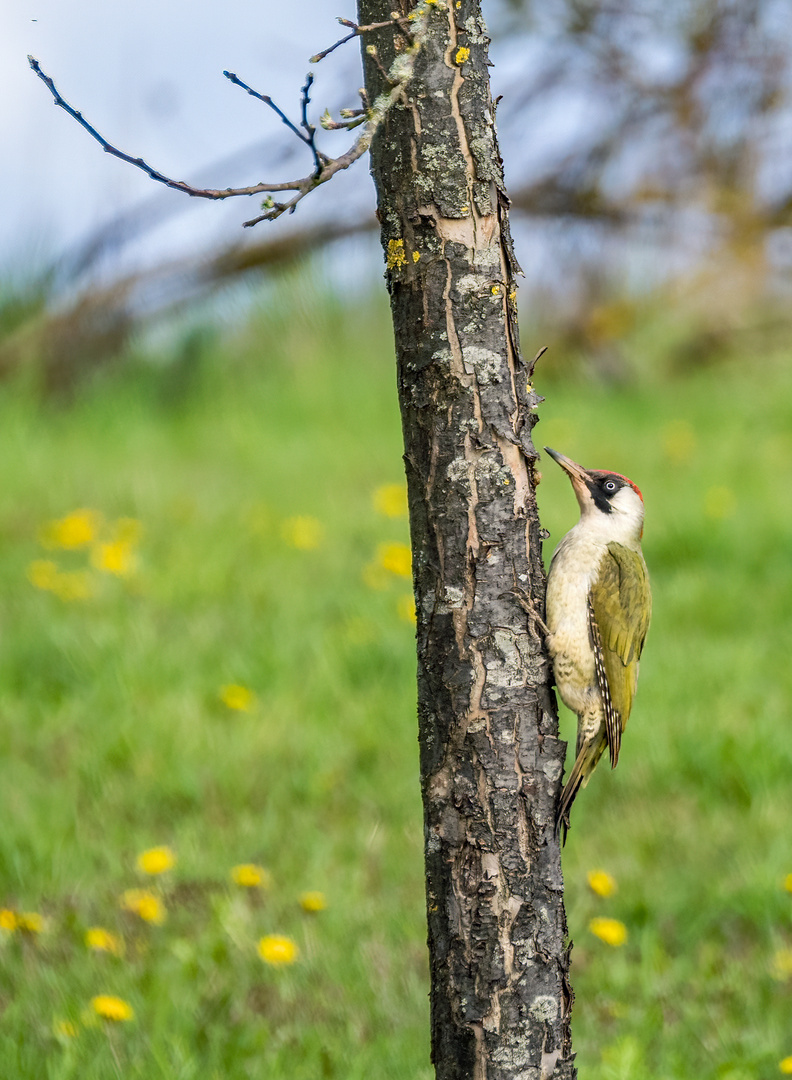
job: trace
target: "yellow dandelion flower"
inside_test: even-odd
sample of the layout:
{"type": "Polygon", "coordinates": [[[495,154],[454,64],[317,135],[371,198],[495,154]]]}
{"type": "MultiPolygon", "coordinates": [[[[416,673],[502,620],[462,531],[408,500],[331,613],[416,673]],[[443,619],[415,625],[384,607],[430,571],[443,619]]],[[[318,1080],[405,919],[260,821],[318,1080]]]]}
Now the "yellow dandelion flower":
{"type": "Polygon", "coordinates": [[[135,568],[136,562],[135,552],[132,544],[126,540],[119,539],[109,542],[96,544],[91,550],[91,563],[98,571],[121,577],[129,576],[135,568]]]}
{"type": "Polygon", "coordinates": [[[382,568],[395,575],[411,578],[411,554],[410,549],[405,543],[389,543],[380,545],[378,549],[378,562],[382,568]]]}
{"type": "Polygon", "coordinates": [[[373,494],[373,505],[377,511],[387,517],[394,518],[406,516],[408,507],[406,485],[402,483],[389,483],[377,487],[373,494]]]}
{"type": "Polygon", "coordinates": [[[785,876],[784,883],[784,887],[787,892],[792,893],[792,873],[785,876]]]}
{"type": "Polygon", "coordinates": [[[251,888],[259,887],[266,889],[270,887],[271,881],[271,876],[267,870],[260,866],[255,864],[239,864],[231,868],[231,877],[234,883],[242,887],[251,888]]]}
{"type": "Polygon", "coordinates": [[[470,49],[463,46],[458,48],[455,57],[455,63],[459,66],[463,65],[470,58],[470,49]]]}
{"type": "Polygon", "coordinates": [[[787,948],[778,949],[772,958],[771,969],[771,974],[773,978],[779,981],[788,981],[792,976],[792,948],[787,948]]]}
{"type": "Polygon", "coordinates": [[[311,913],[317,913],[326,909],[327,905],[325,894],[320,891],[308,891],[302,893],[299,898],[299,902],[304,911],[311,913]]]}
{"type": "Polygon", "coordinates": [[[26,912],[19,914],[16,918],[17,927],[22,931],[32,934],[39,934],[44,930],[45,924],[45,920],[39,913],[33,912],[26,912]]]}
{"type": "Polygon", "coordinates": [[[322,524],[315,518],[310,516],[296,516],[287,519],[282,523],[281,534],[286,543],[299,550],[313,550],[319,546],[323,538],[324,532],[322,524]]]}
{"type": "Polygon", "coordinates": [[[85,547],[93,543],[101,524],[101,516],[97,511],[88,509],[79,509],[64,517],[47,522],[40,531],[40,541],[47,549],[58,548],[68,550],[74,550],[85,547]]]}
{"type": "Polygon", "coordinates": [[[159,846],[147,850],[138,855],[136,862],[138,869],[144,873],[152,876],[161,874],[172,868],[176,862],[176,856],[169,846],[159,846]]]}
{"type": "Polygon", "coordinates": [[[614,878],[603,869],[589,871],[587,875],[587,882],[591,890],[597,895],[604,898],[610,897],[616,892],[618,887],[614,878]]]}
{"type": "Polygon", "coordinates": [[[280,935],[268,935],[261,938],[257,947],[259,955],[264,962],[272,966],[284,966],[293,964],[297,958],[299,950],[293,939],[280,935]]]}
{"type": "Polygon", "coordinates": [[[27,566],[27,575],[28,579],[34,587],[43,590],[52,590],[59,575],[58,567],[52,560],[34,560],[27,566]]]}
{"type": "Polygon", "coordinates": [[[18,923],[16,913],[10,909],[2,908],[0,911],[0,929],[1,929],[10,933],[17,929],[18,923]]]}
{"type": "Polygon", "coordinates": [[[56,1019],[53,1023],[53,1033],[56,1038],[65,1041],[77,1037],[78,1033],[78,1027],[74,1022],[63,1019],[56,1019]]]}
{"type": "Polygon", "coordinates": [[[127,1001],[115,996],[102,994],[91,998],[91,1007],[98,1016],[109,1021],[122,1022],[134,1019],[134,1011],[127,1001]]]}
{"type": "Polygon", "coordinates": [[[139,889],[130,889],[123,893],[120,903],[123,909],[137,915],[145,921],[158,925],[164,923],[167,914],[163,903],[155,894],[147,890],[139,889]]]}
{"type": "Polygon", "coordinates": [[[618,947],[626,942],[628,934],[626,926],[619,920],[606,917],[598,917],[591,920],[589,924],[589,930],[602,941],[611,946],[618,947]]]}
{"type": "Polygon", "coordinates": [[[122,939],[116,935],[105,929],[100,927],[92,927],[87,930],[85,936],[85,944],[88,949],[99,952],[106,952],[118,956],[123,955],[124,947],[122,939]]]}
{"type": "Polygon", "coordinates": [[[86,571],[72,571],[57,574],[51,586],[52,591],[63,601],[73,601],[90,599],[94,594],[94,585],[90,574],[86,571]]]}
{"type": "Polygon", "coordinates": [[[415,600],[413,594],[408,594],[399,598],[397,602],[397,611],[400,618],[414,625],[417,623],[415,600]]]}
{"type": "Polygon", "coordinates": [[[221,687],[219,695],[220,699],[228,708],[240,711],[251,711],[255,703],[255,694],[248,688],[238,684],[228,684],[221,687]]]}
{"type": "Polygon", "coordinates": [[[719,485],[712,487],[707,491],[704,502],[704,512],[707,517],[713,520],[724,520],[733,516],[736,510],[737,500],[731,488],[719,485]]]}
{"type": "Polygon", "coordinates": [[[792,1056],[788,1056],[783,1059],[779,1062],[779,1070],[784,1074],[792,1074],[792,1056]]]}

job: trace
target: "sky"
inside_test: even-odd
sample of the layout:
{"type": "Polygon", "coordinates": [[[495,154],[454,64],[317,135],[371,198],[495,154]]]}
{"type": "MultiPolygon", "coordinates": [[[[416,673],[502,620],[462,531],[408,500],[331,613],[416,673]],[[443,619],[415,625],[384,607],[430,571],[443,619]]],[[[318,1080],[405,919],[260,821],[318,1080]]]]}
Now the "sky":
{"type": "MultiPolygon", "coordinates": [[[[10,267],[33,268],[84,238],[91,230],[127,208],[155,198],[159,207],[178,210],[176,218],[145,243],[149,257],[225,240],[259,209],[255,199],[239,199],[220,204],[191,199],[155,184],[140,171],[106,154],[72,118],[54,105],[48,90],[27,65],[31,53],[55,82],[61,94],[113,144],[171,176],[206,186],[243,185],[263,179],[283,179],[309,171],[310,159],[294,139],[292,161],[283,163],[284,173],[275,177],[251,157],[224,170],[206,168],[267,138],[283,147],[286,131],[273,113],[222,77],[226,68],[263,93],[270,93],[295,119],[309,56],[333,43],[342,33],[335,16],[354,17],[354,0],[300,0],[287,5],[238,0],[227,6],[200,0],[68,0],[0,0],[0,139],[4,148],[0,185],[0,272],[10,267]]],[[[338,101],[342,84],[359,85],[359,55],[354,42],[317,68],[317,104],[338,101]]]]}

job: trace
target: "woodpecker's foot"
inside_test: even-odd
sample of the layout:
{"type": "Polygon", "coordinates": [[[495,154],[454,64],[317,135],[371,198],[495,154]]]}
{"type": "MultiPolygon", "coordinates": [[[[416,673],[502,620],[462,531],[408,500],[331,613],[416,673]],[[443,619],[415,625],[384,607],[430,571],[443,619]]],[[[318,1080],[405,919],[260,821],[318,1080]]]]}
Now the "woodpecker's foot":
{"type": "Polygon", "coordinates": [[[511,595],[515,597],[520,605],[528,616],[528,625],[529,631],[534,638],[538,640],[542,640],[537,632],[536,627],[538,626],[544,636],[545,642],[550,633],[549,629],[537,610],[537,606],[529,594],[522,590],[515,588],[502,595],[511,595]]]}
{"type": "Polygon", "coordinates": [[[570,826],[569,809],[568,807],[565,812],[559,814],[556,819],[555,826],[555,834],[556,838],[560,843],[562,847],[565,845],[570,826]]]}

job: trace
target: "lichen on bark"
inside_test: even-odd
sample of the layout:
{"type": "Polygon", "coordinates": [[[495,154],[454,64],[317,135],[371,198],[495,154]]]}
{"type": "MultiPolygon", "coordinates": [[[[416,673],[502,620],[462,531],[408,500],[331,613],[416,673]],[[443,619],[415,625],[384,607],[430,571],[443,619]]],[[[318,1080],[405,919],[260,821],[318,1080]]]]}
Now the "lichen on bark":
{"type": "MultiPolygon", "coordinates": [[[[386,276],[393,314],[408,485],[417,616],[418,702],[431,976],[432,1054],[438,1080],[570,1080],[575,1076],[569,1029],[568,948],[559,850],[552,825],[565,748],[559,740],[548,658],[523,606],[529,599],[540,612],[545,594],[531,432],[538,402],[519,348],[516,314],[515,260],[508,225],[508,206],[489,83],[486,29],[476,0],[422,0],[409,14],[410,35],[388,28],[365,35],[366,86],[371,100],[390,89],[385,76],[398,56],[407,59],[410,75],[374,135],[370,153],[384,250],[401,256],[387,258],[386,276]]],[[[379,0],[359,0],[359,21],[364,25],[388,20],[392,6],[379,0]]]]}

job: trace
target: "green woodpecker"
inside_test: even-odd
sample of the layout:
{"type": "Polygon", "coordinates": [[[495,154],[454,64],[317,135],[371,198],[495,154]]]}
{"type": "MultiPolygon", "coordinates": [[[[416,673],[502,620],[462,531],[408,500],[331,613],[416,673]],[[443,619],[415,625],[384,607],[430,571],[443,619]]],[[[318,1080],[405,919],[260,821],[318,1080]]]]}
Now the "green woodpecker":
{"type": "Polygon", "coordinates": [[[580,788],[586,785],[607,745],[612,768],[617,765],[622,733],[629,717],[638,679],[639,661],[650,621],[651,599],[647,568],[641,550],[644,516],[642,493],[632,481],[616,473],[586,469],[547,447],[543,449],[567,472],[580,507],[580,520],[561,540],[551,560],[546,592],[547,640],[560,699],[578,716],[576,760],[561,795],[555,830],[568,829],[570,808],[580,788]]]}

